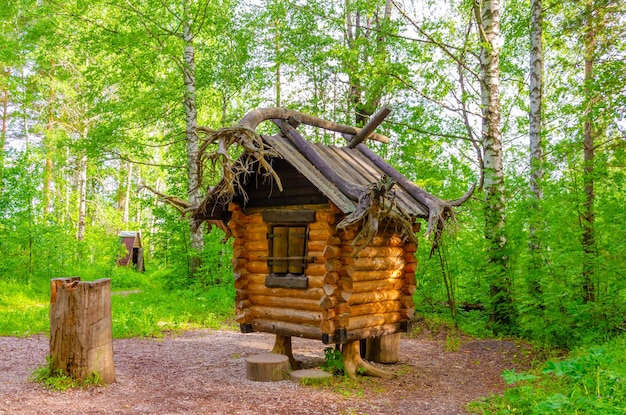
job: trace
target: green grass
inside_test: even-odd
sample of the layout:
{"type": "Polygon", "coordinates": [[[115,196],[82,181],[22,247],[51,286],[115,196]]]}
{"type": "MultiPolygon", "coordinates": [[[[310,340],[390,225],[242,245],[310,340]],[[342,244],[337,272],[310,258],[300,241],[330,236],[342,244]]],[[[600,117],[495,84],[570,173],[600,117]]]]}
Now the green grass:
{"type": "MultiPolygon", "coordinates": [[[[116,269],[110,276],[112,283],[112,304],[113,334],[115,338],[142,336],[161,336],[166,332],[195,328],[225,328],[233,325],[234,315],[234,289],[231,282],[212,287],[176,290],[165,289],[164,279],[157,273],[139,273],[126,269],[116,269]]],[[[28,336],[40,333],[49,334],[49,321],[50,283],[48,279],[43,279],[23,284],[13,281],[0,281],[0,336],[28,336]]],[[[89,276],[91,280],[99,278],[95,276],[89,276]]]]}
{"type": "Polygon", "coordinates": [[[515,385],[503,394],[470,404],[469,409],[476,413],[488,415],[507,415],[511,414],[536,415],[560,414],[601,415],[626,414],[626,335],[621,335],[605,342],[599,346],[591,346],[583,347],[572,352],[569,358],[562,360],[549,360],[541,368],[528,372],[504,371],[503,376],[507,383],[515,385]]]}

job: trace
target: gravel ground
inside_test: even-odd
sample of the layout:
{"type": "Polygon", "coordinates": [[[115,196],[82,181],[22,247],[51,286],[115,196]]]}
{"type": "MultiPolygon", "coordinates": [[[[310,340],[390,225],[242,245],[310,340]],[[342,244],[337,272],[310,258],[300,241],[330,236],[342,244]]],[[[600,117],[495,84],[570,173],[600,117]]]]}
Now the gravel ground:
{"type": "MultiPolygon", "coordinates": [[[[48,338],[42,335],[26,338],[0,337],[0,415],[29,414],[254,414],[262,415],[385,414],[447,415],[466,414],[464,408],[469,401],[503,391],[505,386],[500,374],[505,369],[511,369],[520,361],[515,343],[507,341],[463,339],[457,352],[444,352],[443,339],[425,335],[416,338],[402,337],[400,349],[401,362],[384,367],[400,375],[396,379],[360,378],[359,383],[340,382],[328,387],[298,385],[290,381],[271,382],[254,382],[246,379],[245,357],[270,351],[275,336],[263,333],[242,334],[234,331],[201,331],[189,331],[159,339],[114,339],[114,357],[117,381],[106,387],[53,392],[27,379],[37,366],[43,364],[49,351],[48,338]]],[[[318,367],[323,361],[324,345],[319,341],[293,338],[293,348],[296,359],[302,362],[304,368],[318,367]]]]}

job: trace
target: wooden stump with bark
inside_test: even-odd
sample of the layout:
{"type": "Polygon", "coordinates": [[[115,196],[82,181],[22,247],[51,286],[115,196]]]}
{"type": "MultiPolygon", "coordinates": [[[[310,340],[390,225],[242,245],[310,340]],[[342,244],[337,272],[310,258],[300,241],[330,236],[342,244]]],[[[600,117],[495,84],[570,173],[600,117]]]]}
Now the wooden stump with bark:
{"type": "Polygon", "coordinates": [[[63,373],[77,379],[86,379],[96,374],[100,381],[107,384],[115,382],[115,373],[113,357],[111,302],[110,279],[102,279],[91,282],[81,282],[79,276],[70,278],[51,279],[50,320],[50,345],[51,367],[53,371],[59,370],[63,373]]]}

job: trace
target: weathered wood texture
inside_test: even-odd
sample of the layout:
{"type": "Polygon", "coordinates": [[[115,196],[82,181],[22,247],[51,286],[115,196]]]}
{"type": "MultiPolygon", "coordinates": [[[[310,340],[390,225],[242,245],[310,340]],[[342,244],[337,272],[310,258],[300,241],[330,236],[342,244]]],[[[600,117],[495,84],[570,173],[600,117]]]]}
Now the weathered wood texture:
{"type": "MultiPolygon", "coordinates": [[[[325,338],[332,342],[339,340],[343,342],[394,333],[406,329],[406,322],[414,316],[412,296],[416,286],[415,272],[417,263],[415,256],[416,244],[407,243],[397,236],[392,229],[381,230],[371,243],[353,258],[352,238],[358,233],[358,228],[352,227],[340,232],[335,227],[342,215],[331,204],[294,206],[282,209],[287,212],[281,216],[281,209],[273,208],[270,214],[260,208],[247,209],[245,213],[233,202],[233,213],[230,225],[235,236],[233,265],[235,277],[237,320],[240,324],[248,324],[255,330],[273,333],[284,336],[300,336],[318,339],[325,338]],[[299,234],[306,231],[307,235],[304,253],[306,289],[287,286],[267,286],[266,279],[271,270],[268,264],[276,252],[286,251],[285,256],[290,257],[289,247],[279,245],[289,237],[277,238],[271,255],[272,244],[267,242],[269,232],[282,232],[263,219],[278,220],[282,217],[298,222],[303,216],[291,211],[307,209],[306,220],[312,220],[305,228],[297,224],[299,234]]],[[[286,260],[285,264],[274,267],[274,271],[291,272],[286,260]]]]}
{"type": "Polygon", "coordinates": [[[103,383],[111,383],[115,381],[115,373],[113,357],[111,302],[110,279],[103,279],[91,282],[81,282],[79,277],[51,279],[50,319],[50,354],[52,371],[60,370],[65,374],[78,379],[86,379],[96,373],[103,383]]]}
{"type": "Polygon", "coordinates": [[[246,376],[248,380],[266,382],[279,381],[289,379],[289,370],[290,368],[288,355],[277,354],[269,353],[250,356],[246,358],[246,376]]]}
{"type": "Polygon", "coordinates": [[[365,359],[371,361],[379,363],[395,363],[399,361],[399,347],[401,335],[400,333],[396,333],[392,334],[376,337],[371,337],[366,340],[366,350],[365,359]]]}

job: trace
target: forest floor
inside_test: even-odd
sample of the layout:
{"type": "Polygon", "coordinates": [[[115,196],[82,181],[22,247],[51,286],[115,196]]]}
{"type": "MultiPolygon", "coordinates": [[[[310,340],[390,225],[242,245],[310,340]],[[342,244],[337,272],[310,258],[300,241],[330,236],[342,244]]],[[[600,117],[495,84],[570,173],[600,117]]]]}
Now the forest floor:
{"type": "MultiPolygon", "coordinates": [[[[155,339],[135,338],[114,340],[114,358],[117,381],[109,386],[60,392],[48,390],[28,379],[36,367],[44,363],[49,352],[49,339],[42,335],[26,338],[0,337],[0,415],[27,414],[221,414],[272,415],[287,414],[396,414],[443,415],[466,414],[466,403],[503,391],[506,386],[500,374],[505,369],[526,369],[530,349],[513,342],[458,337],[452,351],[444,351],[446,334],[437,335],[424,331],[413,337],[403,335],[400,345],[400,362],[383,366],[399,375],[394,380],[360,377],[358,383],[340,379],[329,386],[302,386],[289,381],[271,382],[255,382],[246,379],[245,357],[266,352],[272,348],[275,336],[263,333],[242,334],[234,331],[195,330],[182,332],[155,339]]],[[[293,338],[294,355],[306,368],[319,367],[323,362],[325,345],[318,341],[293,338]]]]}

